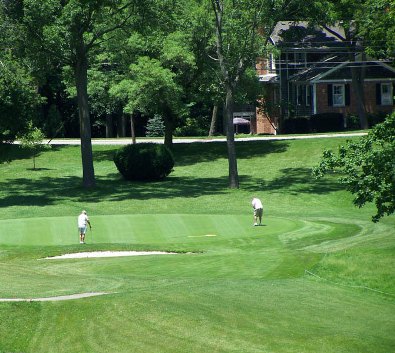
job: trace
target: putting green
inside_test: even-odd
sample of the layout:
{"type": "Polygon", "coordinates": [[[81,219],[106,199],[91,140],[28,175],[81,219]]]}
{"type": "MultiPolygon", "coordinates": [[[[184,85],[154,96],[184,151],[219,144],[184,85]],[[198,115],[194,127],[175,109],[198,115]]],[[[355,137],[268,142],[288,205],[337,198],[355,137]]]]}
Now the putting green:
{"type": "MultiPolygon", "coordinates": [[[[185,243],[204,240],[211,241],[220,241],[233,238],[240,238],[258,235],[266,236],[279,235],[296,230],[303,227],[303,223],[297,220],[273,218],[265,218],[262,227],[252,227],[252,216],[218,215],[161,214],[157,215],[140,215],[111,215],[91,217],[92,231],[88,230],[86,238],[87,243],[122,243],[126,244],[159,243],[185,243]]],[[[78,243],[78,233],[76,221],[77,217],[44,217],[42,218],[25,218],[5,220],[0,220],[0,244],[7,245],[69,245],[78,243]]]]}

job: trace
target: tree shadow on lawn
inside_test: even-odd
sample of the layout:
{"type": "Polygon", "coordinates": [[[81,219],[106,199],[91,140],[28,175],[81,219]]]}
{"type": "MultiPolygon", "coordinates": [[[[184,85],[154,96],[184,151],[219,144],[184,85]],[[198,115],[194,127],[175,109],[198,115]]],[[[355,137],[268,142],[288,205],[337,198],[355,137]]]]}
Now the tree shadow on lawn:
{"type": "MultiPolygon", "coordinates": [[[[177,143],[173,144],[172,152],[174,157],[176,166],[186,166],[204,162],[213,161],[219,159],[227,159],[227,147],[226,142],[196,142],[194,143],[177,143]]],[[[236,153],[238,159],[248,159],[256,157],[261,157],[268,154],[285,152],[289,145],[287,142],[281,141],[241,141],[236,143],[236,153]]],[[[97,149],[93,151],[93,155],[94,161],[112,161],[115,152],[122,147],[115,148],[113,146],[111,149],[99,150],[97,149]]]]}
{"type": "MultiPolygon", "coordinates": [[[[116,202],[126,200],[170,199],[179,197],[186,198],[193,198],[208,195],[219,195],[228,193],[228,177],[201,178],[188,176],[178,177],[169,176],[165,180],[156,182],[132,182],[122,179],[119,174],[114,173],[103,177],[97,177],[97,187],[90,189],[84,189],[81,185],[82,181],[80,177],[72,176],[58,178],[44,177],[39,179],[17,178],[0,184],[1,190],[7,190],[4,197],[0,199],[0,207],[17,206],[44,206],[61,203],[66,200],[77,202],[116,202]]],[[[311,176],[311,171],[307,168],[287,168],[282,170],[282,176],[266,183],[262,179],[245,175],[239,175],[241,190],[253,193],[259,191],[271,192],[286,191],[291,194],[308,193],[319,194],[339,190],[340,186],[336,183],[326,179],[314,180],[311,176]]]]}
{"type": "MultiPolygon", "coordinates": [[[[147,200],[152,198],[163,199],[169,199],[177,197],[192,198],[207,195],[219,195],[227,192],[227,186],[228,182],[227,178],[168,177],[166,180],[155,182],[131,182],[123,180],[118,174],[112,174],[105,177],[97,177],[97,184],[95,188],[89,189],[84,189],[81,185],[82,181],[80,177],[74,176],[55,178],[45,177],[33,180],[26,178],[14,179],[6,182],[0,183],[1,190],[7,190],[7,193],[3,192],[4,197],[0,198],[0,207],[17,206],[44,206],[61,203],[66,200],[77,202],[114,202],[133,199],[138,200],[147,200]]],[[[240,177],[247,185],[254,185],[257,183],[250,177],[240,177]]]]}
{"type": "Polygon", "coordinates": [[[324,178],[315,179],[312,175],[312,171],[311,168],[305,168],[300,167],[296,168],[285,168],[280,170],[281,175],[266,183],[262,182],[263,190],[272,192],[288,190],[288,194],[296,195],[302,193],[323,194],[340,190],[344,190],[344,186],[332,179],[324,178]]]}

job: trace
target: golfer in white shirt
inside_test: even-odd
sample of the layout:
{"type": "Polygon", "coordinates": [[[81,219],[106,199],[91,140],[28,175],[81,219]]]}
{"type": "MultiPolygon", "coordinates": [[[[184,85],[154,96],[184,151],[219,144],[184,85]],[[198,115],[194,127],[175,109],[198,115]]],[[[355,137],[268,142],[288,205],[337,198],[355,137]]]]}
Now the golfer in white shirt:
{"type": "Polygon", "coordinates": [[[78,217],[78,227],[80,238],[80,244],[84,244],[85,242],[85,236],[87,228],[87,226],[88,224],[91,230],[91,226],[90,221],[85,210],[84,209],[78,217]]]}
{"type": "Polygon", "coordinates": [[[252,206],[254,210],[254,226],[258,226],[258,218],[259,220],[259,225],[261,225],[263,212],[263,207],[262,202],[257,198],[255,196],[252,200],[252,206]]]}

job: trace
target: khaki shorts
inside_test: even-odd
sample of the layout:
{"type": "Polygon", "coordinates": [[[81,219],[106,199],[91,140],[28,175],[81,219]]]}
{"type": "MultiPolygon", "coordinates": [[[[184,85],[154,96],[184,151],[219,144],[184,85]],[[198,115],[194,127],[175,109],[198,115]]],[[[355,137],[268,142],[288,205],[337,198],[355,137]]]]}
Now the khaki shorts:
{"type": "Polygon", "coordinates": [[[257,209],[254,209],[254,216],[257,217],[262,217],[263,213],[263,209],[261,208],[257,209]]]}

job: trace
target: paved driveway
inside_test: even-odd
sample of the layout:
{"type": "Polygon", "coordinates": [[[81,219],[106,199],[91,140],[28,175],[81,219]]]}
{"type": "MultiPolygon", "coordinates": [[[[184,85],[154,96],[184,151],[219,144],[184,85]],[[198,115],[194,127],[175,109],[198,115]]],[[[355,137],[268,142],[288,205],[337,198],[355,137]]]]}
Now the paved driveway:
{"type": "MultiPolygon", "coordinates": [[[[319,134],[297,135],[284,135],[268,136],[246,137],[241,138],[235,137],[235,142],[244,141],[265,141],[288,140],[302,139],[323,138],[350,137],[359,136],[363,136],[367,134],[366,132],[357,132],[353,133],[337,133],[319,134]]],[[[92,139],[92,144],[97,145],[124,145],[133,143],[131,138],[103,138],[101,139],[92,139]]],[[[214,138],[177,138],[173,139],[173,143],[187,143],[198,142],[202,143],[215,142],[222,142],[226,141],[226,137],[216,137],[214,138]]],[[[80,145],[80,139],[52,139],[49,143],[53,145],[80,145]]],[[[159,143],[163,143],[163,139],[159,138],[152,139],[148,138],[136,138],[137,143],[152,142],[159,143]]]]}

